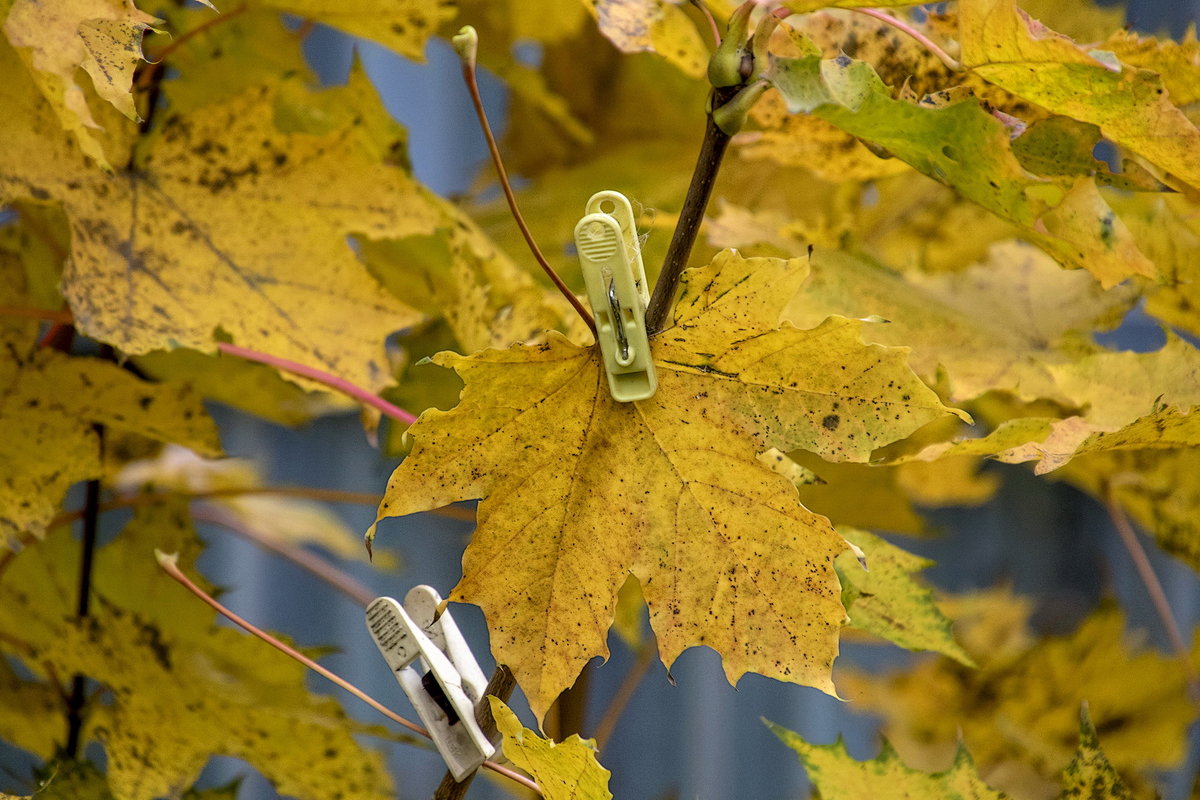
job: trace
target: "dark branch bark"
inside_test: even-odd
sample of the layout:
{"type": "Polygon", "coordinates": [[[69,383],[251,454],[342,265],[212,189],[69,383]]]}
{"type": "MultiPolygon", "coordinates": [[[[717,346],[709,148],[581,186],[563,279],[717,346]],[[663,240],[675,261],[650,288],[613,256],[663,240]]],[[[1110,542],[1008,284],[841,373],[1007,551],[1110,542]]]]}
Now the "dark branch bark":
{"type": "MultiPolygon", "coordinates": [[[[487,696],[495,696],[506,703],[515,688],[515,679],[507,667],[497,666],[485,691],[484,698],[476,707],[476,720],[483,732],[489,739],[493,738],[497,731],[496,723],[491,712],[490,704],[485,700],[487,696]]],[[[448,770],[433,795],[434,800],[459,800],[464,796],[476,773],[469,774],[460,784],[448,770]]]]}
{"type": "MultiPolygon", "coordinates": [[[[700,228],[720,166],[731,137],[716,126],[710,113],[708,117],[704,137],[684,203],[666,256],[651,297],[646,316],[647,331],[651,336],[663,329],[683,271],[687,266],[688,259],[700,228]]],[[[713,107],[718,108],[735,94],[740,87],[728,87],[714,90],[713,107]]]]}

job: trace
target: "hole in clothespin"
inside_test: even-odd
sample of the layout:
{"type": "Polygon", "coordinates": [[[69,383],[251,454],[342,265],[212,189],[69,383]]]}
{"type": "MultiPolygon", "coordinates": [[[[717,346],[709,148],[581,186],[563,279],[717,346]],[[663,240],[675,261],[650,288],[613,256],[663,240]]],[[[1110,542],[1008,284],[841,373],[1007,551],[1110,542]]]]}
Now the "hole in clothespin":
{"type": "Polygon", "coordinates": [[[428,671],[422,676],[421,685],[434,701],[437,706],[446,714],[450,725],[456,725],[461,719],[432,671],[428,671]]]}
{"type": "Polygon", "coordinates": [[[616,293],[615,280],[610,280],[608,288],[608,298],[612,316],[612,322],[620,350],[616,360],[623,366],[628,366],[632,361],[630,350],[630,345],[621,312],[621,308],[616,293]]]}

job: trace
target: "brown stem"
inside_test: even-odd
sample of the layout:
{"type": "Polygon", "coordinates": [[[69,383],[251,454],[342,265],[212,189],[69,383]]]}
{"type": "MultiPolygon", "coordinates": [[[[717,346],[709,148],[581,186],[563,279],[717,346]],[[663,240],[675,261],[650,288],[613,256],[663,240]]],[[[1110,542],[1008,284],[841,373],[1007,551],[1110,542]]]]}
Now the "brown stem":
{"type": "Polygon", "coordinates": [[[579,299],[566,285],[550,264],[536,243],[520,211],[489,122],[484,109],[477,82],[474,60],[464,58],[462,62],[462,74],[486,140],[491,157],[512,215],[530,250],[535,259],[560,292],[564,296],[595,335],[595,323],[590,313],[581,303],[579,299]]]}
{"type": "MultiPolygon", "coordinates": [[[[654,288],[646,314],[646,331],[652,335],[662,330],[673,302],[683,270],[685,269],[708,204],[721,162],[731,138],[716,125],[710,112],[708,116],[704,137],[688,190],[661,270],[654,288]]],[[[713,107],[717,108],[736,94],[737,87],[713,90],[713,107]]]]}
{"type": "Polygon", "coordinates": [[[1134,529],[1116,497],[1114,488],[1111,483],[1105,483],[1103,490],[1104,503],[1117,532],[1130,555],[1155,609],[1165,628],[1174,650],[1184,669],[1193,702],[1200,703],[1200,679],[1191,661],[1191,657],[1165,592],[1134,529]]]}
{"type": "Polygon", "coordinates": [[[645,642],[638,651],[635,662],[625,676],[611,700],[593,734],[597,750],[603,751],[605,745],[611,736],[622,714],[654,661],[656,649],[651,642],[645,642]]]}
{"type": "MultiPolygon", "coordinates": [[[[515,679],[509,669],[498,664],[484,692],[484,696],[476,707],[476,720],[485,736],[491,741],[497,733],[497,726],[486,697],[494,696],[504,702],[508,701],[516,685],[515,679]]],[[[460,800],[465,794],[476,773],[472,772],[461,782],[456,781],[448,770],[434,793],[434,800],[460,800]]]]}

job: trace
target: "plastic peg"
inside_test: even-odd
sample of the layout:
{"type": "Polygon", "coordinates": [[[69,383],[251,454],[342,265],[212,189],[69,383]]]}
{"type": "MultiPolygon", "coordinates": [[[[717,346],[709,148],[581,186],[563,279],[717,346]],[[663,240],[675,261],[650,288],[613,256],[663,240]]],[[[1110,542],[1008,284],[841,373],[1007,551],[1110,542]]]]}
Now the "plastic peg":
{"type": "Polygon", "coordinates": [[[620,403],[648,399],[656,392],[657,384],[645,322],[645,310],[649,300],[649,292],[631,205],[623,195],[614,191],[603,191],[592,196],[586,207],[587,212],[575,228],[575,240],[587,293],[595,320],[598,339],[612,397],[620,403]]]}
{"type": "Polygon", "coordinates": [[[422,585],[413,588],[406,596],[404,606],[391,597],[377,597],[366,609],[367,627],[381,653],[414,707],[456,781],[461,781],[497,752],[495,744],[486,737],[476,720],[475,709],[483,698],[487,683],[481,669],[448,611],[436,614],[442,599],[432,587],[422,585]],[[420,661],[420,670],[413,665],[420,661]]]}

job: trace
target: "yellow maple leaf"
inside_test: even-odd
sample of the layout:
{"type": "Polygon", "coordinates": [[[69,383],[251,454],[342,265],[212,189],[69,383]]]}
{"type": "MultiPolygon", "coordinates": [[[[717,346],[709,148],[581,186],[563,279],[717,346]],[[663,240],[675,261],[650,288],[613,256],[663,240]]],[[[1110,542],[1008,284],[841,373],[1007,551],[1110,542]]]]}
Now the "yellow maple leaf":
{"type": "Polygon", "coordinates": [[[866,460],[872,451],[949,412],[903,363],[904,350],[862,345],[858,322],[834,317],[811,331],[778,324],[780,308],[805,277],[802,260],[747,259],[725,251],[708,266],[687,272],[671,325],[652,339],[659,389],[651,399],[625,404],[612,400],[595,347],[581,347],[552,332],[544,343],[464,356],[443,352],[434,361],[453,368],[466,383],[460,404],[450,412],[427,411],[411,431],[415,448],[390,479],[380,519],[481,497],[476,534],[464,557],[464,577],[451,597],[483,607],[498,660],[512,668],[539,716],[593,656],[604,654],[617,591],[630,573],[641,582],[662,658],[669,665],[686,647],[705,644],[720,652],[730,681],[750,671],[831,691],[830,671],[844,614],[832,560],[845,545],[826,520],[799,505],[794,486],[756,458],[765,449],[804,447],[832,460],[866,460]]]}
{"type": "Polygon", "coordinates": [[[965,748],[960,747],[950,768],[936,773],[928,773],[909,767],[885,738],[878,757],[860,762],[850,756],[844,742],[840,740],[831,745],[814,745],[804,740],[799,734],[770,722],[765,722],[782,742],[795,751],[824,800],[857,800],[868,797],[884,800],[907,800],[918,797],[927,800],[1005,800],[1005,795],[989,787],[980,776],[970,755],[965,748]]]}
{"type": "MultiPolygon", "coordinates": [[[[442,218],[407,172],[379,156],[381,106],[365,77],[356,71],[349,86],[336,91],[359,98],[359,110],[325,120],[324,131],[281,132],[275,122],[277,87],[264,86],[185,114],[170,114],[136,146],[129,169],[112,176],[93,169],[63,137],[50,134],[49,110],[30,84],[16,79],[0,85],[0,99],[16,112],[0,121],[5,146],[0,153],[0,199],[28,198],[60,201],[71,225],[71,251],[61,287],[81,331],[133,355],[181,346],[211,351],[220,330],[241,345],[314,366],[375,390],[391,380],[382,348],[386,336],[418,321],[422,316],[382,288],[363,267],[345,240],[352,231],[376,238],[431,232],[442,218]]],[[[0,74],[14,75],[12,50],[0,41],[0,74]]]]}
{"type": "Polygon", "coordinates": [[[1200,188],[1200,131],[1172,101],[1159,76],[1150,70],[1120,64],[1111,53],[1090,50],[1049,29],[1019,10],[1013,0],[965,0],[959,3],[960,34],[963,64],[986,80],[1052,112],[1097,125],[1108,140],[1134,151],[1192,188],[1200,188]]]}
{"type": "Polygon", "coordinates": [[[35,82],[51,104],[64,128],[75,134],[82,149],[99,163],[108,167],[108,162],[90,129],[99,127],[88,106],[85,92],[75,81],[76,70],[83,68],[91,78],[97,94],[130,119],[138,120],[131,90],[135,66],[143,60],[142,36],[160,20],[138,10],[132,0],[58,0],[48,3],[31,0],[15,0],[2,27],[8,41],[20,51],[32,69],[35,82]]]}
{"type": "Polygon", "coordinates": [[[626,53],[655,52],[691,77],[699,79],[706,71],[709,53],[708,48],[698,30],[681,8],[666,0],[584,0],[584,4],[596,18],[600,30],[617,48],[626,53]]]}
{"type": "Polygon", "coordinates": [[[1196,717],[1195,707],[1186,700],[1186,677],[1181,664],[1152,650],[1136,648],[1127,642],[1124,616],[1110,607],[1096,612],[1069,636],[1034,640],[1011,620],[1002,628],[980,637],[970,629],[995,627],[1004,609],[994,605],[977,616],[958,637],[980,668],[968,669],[947,659],[924,662],[911,671],[880,677],[846,669],[839,674],[838,688],[863,709],[884,717],[884,733],[909,763],[922,768],[937,768],[964,743],[974,756],[982,776],[998,788],[1019,796],[1030,796],[1029,787],[1053,787],[1061,770],[1069,764],[1079,742],[1079,707],[1086,701],[1097,726],[1105,732],[1106,753],[1116,768],[1134,773],[1172,765],[1185,755],[1186,731],[1196,717]]]}
{"type": "Polygon", "coordinates": [[[456,0],[326,0],[263,0],[264,4],[284,12],[323,23],[352,35],[375,41],[413,60],[423,60],[426,42],[437,30],[440,25],[454,17],[456,0]]]}
{"type": "Polygon", "coordinates": [[[1076,398],[1059,387],[1053,369],[1080,348],[1079,332],[1114,326],[1136,298],[1131,286],[1102,291],[1088,274],[1063,271],[1039,249],[1013,240],[993,245],[985,261],[950,275],[903,275],[873,261],[834,251],[817,250],[813,257],[813,277],[805,293],[795,298],[785,315],[799,325],[811,325],[830,313],[858,317],[881,316],[888,324],[871,326],[869,338],[882,344],[907,344],[914,349],[909,363],[926,381],[935,381],[940,371],[946,372],[951,401],[964,402],[990,391],[1006,391],[1027,399],[1046,397],[1069,402],[1076,398]],[[986,316],[978,313],[980,307],[989,308],[986,316]]]}
{"type": "Polygon", "coordinates": [[[71,484],[102,475],[102,448],[95,426],[100,424],[117,433],[125,432],[159,441],[180,442],[209,455],[221,454],[215,425],[205,412],[199,397],[185,384],[151,384],[140,380],[114,364],[93,358],[71,357],[45,348],[25,355],[15,340],[4,340],[5,358],[0,360],[0,424],[6,432],[0,439],[0,549],[9,547],[23,534],[41,535],[71,484]]]}
{"type": "Polygon", "coordinates": [[[357,743],[353,734],[380,730],[351,721],[335,700],[310,693],[304,685],[305,668],[260,641],[214,622],[216,615],[160,570],[153,557],[155,546],[179,551],[186,563],[193,564],[201,549],[183,504],[170,502],[139,509],[133,521],[95,555],[92,617],[77,619],[72,594],[62,589],[76,580],[81,554],[68,529],[62,527],[17,555],[0,584],[0,639],[5,655],[27,659],[23,665],[37,677],[79,674],[92,678],[110,692],[111,701],[89,705],[82,741],[100,741],[105,747],[107,781],[113,796],[133,800],[181,796],[214,754],[244,759],[269,779],[281,794],[306,800],[321,800],[339,795],[372,800],[395,797],[381,755],[357,743]]]}
{"type": "Polygon", "coordinates": [[[541,788],[542,795],[548,800],[610,800],[614,796],[608,789],[609,771],[601,766],[597,760],[594,740],[585,740],[574,734],[560,743],[544,739],[532,731],[523,727],[514,713],[497,697],[488,697],[498,730],[503,734],[504,755],[535,778],[541,788]]]}

